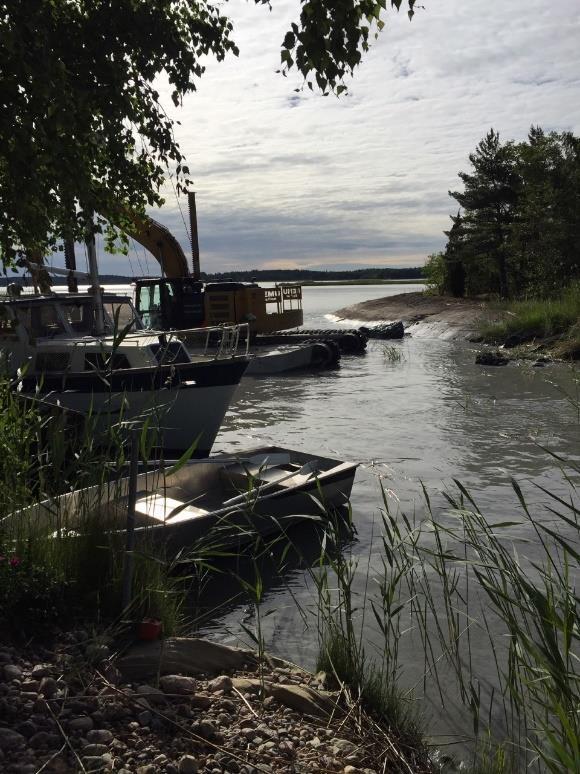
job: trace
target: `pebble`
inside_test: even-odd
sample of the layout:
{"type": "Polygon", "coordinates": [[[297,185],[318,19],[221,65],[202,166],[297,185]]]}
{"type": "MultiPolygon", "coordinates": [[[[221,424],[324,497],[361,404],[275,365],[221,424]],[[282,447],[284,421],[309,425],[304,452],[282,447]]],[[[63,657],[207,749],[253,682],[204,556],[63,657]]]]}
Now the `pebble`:
{"type": "Polygon", "coordinates": [[[94,744],[101,744],[106,745],[110,744],[113,740],[113,735],[111,731],[106,729],[94,729],[89,731],[86,735],[87,741],[94,744]]]}
{"type": "Polygon", "coordinates": [[[190,755],[185,755],[181,757],[178,763],[178,770],[179,774],[197,774],[199,768],[199,764],[196,758],[190,755]]]}
{"type": "Polygon", "coordinates": [[[68,726],[71,731],[89,731],[93,729],[94,723],[91,717],[87,716],[70,719],[68,726]]]}
{"type": "Polygon", "coordinates": [[[5,678],[8,681],[19,680],[22,676],[22,670],[16,665],[12,664],[8,664],[4,666],[3,670],[5,678]]]}
{"type": "Polygon", "coordinates": [[[0,750],[8,750],[24,746],[26,742],[25,736],[9,728],[0,728],[0,750]]]}
{"type": "Polygon", "coordinates": [[[207,686],[208,692],[215,693],[219,691],[227,692],[231,692],[233,685],[232,680],[229,676],[223,675],[210,681],[207,686]]]}
{"type": "Polygon", "coordinates": [[[197,687],[197,681],[191,677],[179,675],[167,675],[160,678],[160,683],[161,687],[166,694],[188,695],[194,693],[197,687]]]}
{"type": "Polygon", "coordinates": [[[53,669],[51,665],[46,663],[42,663],[34,666],[32,670],[31,675],[33,679],[38,679],[49,676],[53,669]]]}
{"type": "Polygon", "coordinates": [[[51,677],[46,677],[41,680],[39,687],[39,692],[48,699],[54,698],[58,692],[58,685],[55,679],[51,677]]]}

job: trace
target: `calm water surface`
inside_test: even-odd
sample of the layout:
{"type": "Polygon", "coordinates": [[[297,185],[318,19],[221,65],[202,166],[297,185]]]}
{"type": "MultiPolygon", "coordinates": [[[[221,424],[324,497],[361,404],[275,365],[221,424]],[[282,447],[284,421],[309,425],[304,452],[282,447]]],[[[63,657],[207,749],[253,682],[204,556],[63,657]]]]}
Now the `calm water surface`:
{"type": "MultiPolygon", "coordinates": [[[[540,503],[542,493],[532,487],[531,481],[565,494],[570,492],[555,464],[539,445],[580,462],[580,425],[572,400],[574,376],[566,366],[485,368],[474,364],[476,346],[463,342],[408,337],[393,345],[400,349],[403,360],[393,363],[385,358],[383,342],[370,342],[365,356],[343,357],[340,368],[332,372],[243,379],[213,450],[233,452],[260,444],[276,444],[361,462],[351,499],[357,534],[349,549],[359,561],[354,591],[362,597],[366,586],[379,576],[380,480],[388,490],[392,507],[420,517],[425,511],[420,482],[431,492],[436,513],[444,514],[444,502],[439,493],[457,477],[474,493],[481,510],[488,516],[503,519],[520,515],[509,477],[514,476],[524,485],[532,503],[540,503]]],[[[315,621],[301,617],[296,605],[313,608],[314,594],[307,570],[289,566],[282,576],[265,577],[264,611],[276,611],[264,620],[266,647],[272,653],[311,667],[315,664],[317,640],[315,621]]],[[[337,309],[360,301],[421,288],[409,285],[404,288],[393,286],[304,287],[305,326],[313,327],[338,327],[328,316],[337,309]]],[[[237,585],[226,578],[209,594],[207,605],[218,604],[231,594],[235,598],[218,614],[210,615],[204,631],[214,637],[247,641],[240,624],[252,625],[252,612],[247,599],[236,597],[237,585]]],[[[470,734],[472,722],[451,688],[443,701],[431,685],[421,701],[428,728],[436,735],[470,734]]],[[[422,697],[423,650],[411,635],[404,646],[402,681],[422,697]]],[[[485,692],[494,682],[488,649],[476,645],[473,660],[485,692]]],[[[527,525],[514,533],[517,550],[533,558],[537,551],[527,525]]],[[[371,614],[364,617],[364,636],[369,648],[380,641],[371,614]]],[[[315,558],[317,548],[310,534],[305,532],[303,550],[315,558]]]]}

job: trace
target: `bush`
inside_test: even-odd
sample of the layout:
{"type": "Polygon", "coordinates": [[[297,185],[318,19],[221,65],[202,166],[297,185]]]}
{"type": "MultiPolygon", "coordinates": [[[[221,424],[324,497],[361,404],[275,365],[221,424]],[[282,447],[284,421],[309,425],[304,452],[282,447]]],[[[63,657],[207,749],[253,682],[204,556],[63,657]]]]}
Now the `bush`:
{"type": "Polygon", "coordinates": [[[423,269],[424,275],[426,279],[426,288],[428,293],[439,295],[444,294],[447,284],[447,266],[444,254],[440,252],[438,253],[433,253],[429,255],[423,269]]]}

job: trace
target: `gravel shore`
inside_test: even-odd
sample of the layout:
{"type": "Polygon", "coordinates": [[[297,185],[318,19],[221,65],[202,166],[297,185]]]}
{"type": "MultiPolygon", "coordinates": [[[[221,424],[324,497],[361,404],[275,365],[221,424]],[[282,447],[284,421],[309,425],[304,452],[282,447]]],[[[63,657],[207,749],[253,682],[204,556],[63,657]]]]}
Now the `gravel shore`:
{"type": "Polygon", "coordinates": [[[326,674],[313,675],[290,665],[270,664],[265,672],[253,663],[225,674],[163,675],[145,682],[126,679],[116,664],[123,665],[107,645],[88,642],[86,632],[72,632],[51,650],[37,647],[32,651],[0,645],[0,771],[10,774],[85,772],[118,772],[122,774],[167,774],[279,772],[342,772],[346,774],[405,771],[430,771],[423,752],[401,752],[389,734],[364,716],[360,707],[348,710],[339,692],[326,691],[330,684],[326,674]],[[320,709],[325,706],[334,707],[328,714],[320,709]]]}

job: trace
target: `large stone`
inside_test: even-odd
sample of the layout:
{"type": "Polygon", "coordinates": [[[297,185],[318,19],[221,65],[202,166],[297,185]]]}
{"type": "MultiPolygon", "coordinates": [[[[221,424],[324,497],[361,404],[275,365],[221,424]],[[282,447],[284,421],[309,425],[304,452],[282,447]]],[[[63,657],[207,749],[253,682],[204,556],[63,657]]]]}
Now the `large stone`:
{"type": "Polygon", "coordinates": [[[207,687],[209,692],[214,693],[220,691],[228,692],[232,690],[232,679],[226,675],[222,675],[214,679],[209,682],[207,687]]]}
{"type": "Polygon", "coordinates": [[[176,675],[220,674],[226,671],[233,671],[241,669],[246,665],[255,666],[259,663],[257,657],[252,651],[225,645],[200,638],[169,638],[162,641],[140,643],[132,648],[127,655],[118,660],[117,665],[125,679],[133,681],[149,679],[158,675],[176,675]]]}

